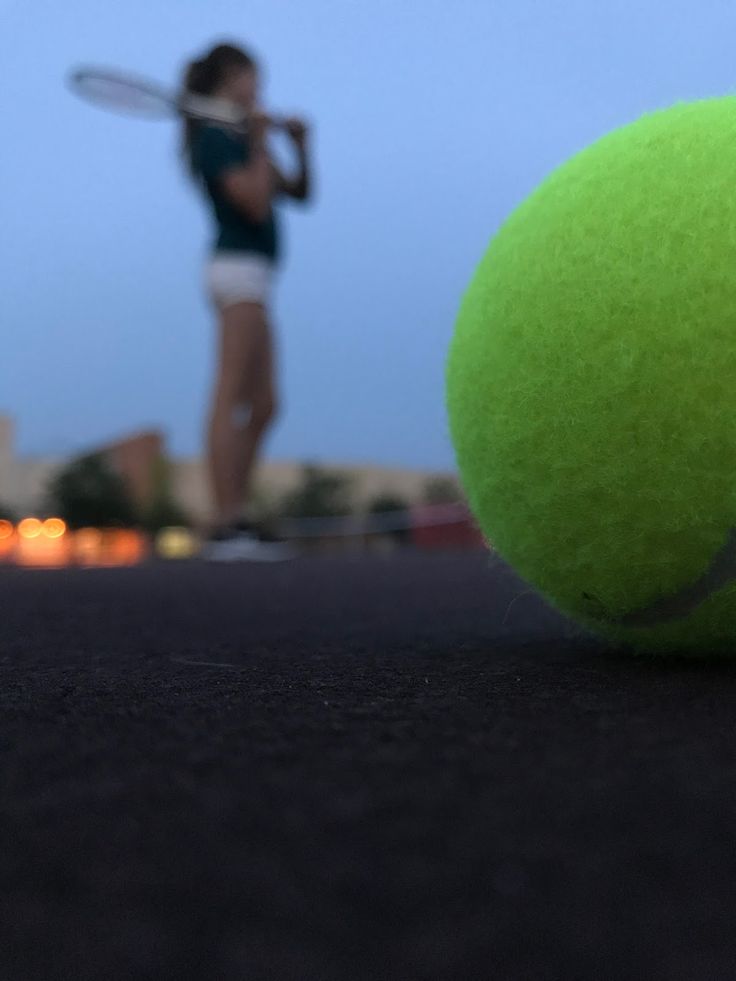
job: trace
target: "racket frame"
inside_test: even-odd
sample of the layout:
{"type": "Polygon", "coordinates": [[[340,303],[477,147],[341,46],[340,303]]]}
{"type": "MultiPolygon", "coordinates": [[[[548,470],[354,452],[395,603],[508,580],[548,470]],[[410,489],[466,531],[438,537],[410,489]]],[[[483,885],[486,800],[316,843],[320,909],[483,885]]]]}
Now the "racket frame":
{"type": "Polygon", "coordinates": [[[184,91],[174,94],[162,86],[134,74],[112,69],[104,69],[92,66],[80,66],[69,75],[69,85],[79,97],[102,108],[127,115],[152,118],[163,118],[167,116],[183,116],[191,119],[215,122],[244,131],[247,125],[247,115],[241,108],[226,100],[184,91]],[[150,97],[160,105],[161,113],[144,112],[94,93],[87,83],[95,81],[111,83],[150,97]]]}

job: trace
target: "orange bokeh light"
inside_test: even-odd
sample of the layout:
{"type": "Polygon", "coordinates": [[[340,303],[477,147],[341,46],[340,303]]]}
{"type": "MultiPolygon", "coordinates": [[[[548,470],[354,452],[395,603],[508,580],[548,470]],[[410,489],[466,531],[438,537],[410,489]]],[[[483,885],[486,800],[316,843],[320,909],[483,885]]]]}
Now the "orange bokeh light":
{"type": "Polygon", "coordinates": [[[12,556],[17,565],[32,568],[62,568],[69,564],[71,557],[70,543],[66,535],[66,524],[57,517],[43,521],[36,518],[26,518],[18,524],[16,545],[12,556]]]}
{"type": "Polygon", "coordinates": [[[146,537],[138,531],[126,529],[115,529],[107,532],[105,536],[104,549],[104,564],[112,566],[121,566],[136,565],[146,557],[148,549],[146,537]]]}
{"type": "Polygon", "coordinates": [[[90,527],[71,532],[61,518],[49,518],[44,521],[34,518],[25,518],[15,529],[10,522],[0,521],[0,560],[13,562],[20,566],[42,568],[57,568],[73,565],[85,567],[111,567],[136,565],[146,559],[151,549],[147,536],[138,531],[130,529],[102,529],[90,527]]]}
{"type": "Polygon", "coordinates": [[[111,567],[135,565],[145,559],[148,553],[148,543],[146,537],[138,531],[126,529],[104,529],[84,528],[74,534],[74,553],[76,562],[85,566],[98,566],[111,567]]]}
{"type": "Polygon", "coordinates": [[[22,520],[18,526],[18,533],[21,538],[26,540],[38,538],[42,532],[42,522],[36,518],[27,518],[22,520]]]}
{"type": "Polygon", "coordinates": [[[62,519],[56,518],[50,518],[43,522],[42,530],[44,535],[49,538],[54,539],[60,538],[66,534],[67,528],[66,524],[62,519]]]}
{"type": "Polygon", "coordinates": [[[0,561],[11,561],[14,554],[17,541],[13,524],[3,519],[0,523],[0,561]]]}
{"type": "Polygon", "coordinates": [[[93,565],[98,564],[100,558],[102,541],[102,534],[98,529],[92,528],[86,528],[78,530],[74,535],[74,554],[76,561],[83,565],[93,565]]]}

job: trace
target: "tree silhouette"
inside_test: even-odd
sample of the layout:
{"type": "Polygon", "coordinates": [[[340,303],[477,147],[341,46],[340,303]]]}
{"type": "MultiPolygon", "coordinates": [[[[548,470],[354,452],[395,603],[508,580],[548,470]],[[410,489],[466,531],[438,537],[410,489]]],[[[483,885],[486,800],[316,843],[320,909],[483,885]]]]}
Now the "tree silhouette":
{"type": "Polygon", "coordinates": [[[190,518],[174,498],[172,487],[171,472],[169,462],[165,457],[161,456],[155,461],[152,477],[152,492],[150,501],[143,509],[141,517],[141,525],[147,531],[154,534],[163,528],[171,526],[181,526],[190,527],[192,523],[190,518]]]}
{"type": "Polygon", "coordinates": [[[423,491],[423,503],[433,505],[455,503],[463,497],[457,481],[450,477],[439,476],[430,478],[426,481],[423,491]]]}
{"type": "Polygon", "coordinates": [[[332,517],[351,514],[352,509],[352,490],[350,477],[338,472],[331,472],[313,464],[306,464],[303,469],[301,481],[297,488],[286,496],[282,508],[283,517],[290,518],[332,517]]]}
{"type": "MultiPolygon", "coordinates": [[[[408,501],[397,494],[387,492],[378,495],[372,499],[368,507],[368,513],[372,515],[391,514],[398,512],[408,512],[410,505],[408,501]]],[[[411,537],[411,532],[408,520],[405,527],[395,528],[380,533],[403,545],[408,543],[411,537]]]]}
{"type": "Polygon", "coordinates": [[[51,510],[65,521],[71,529],[88,526],[101,527],[130,527],[137,524],[136,507],[124,479],[111,467],[104,454],[89,454],[74,460],[55,475],[50,482],[48,496],[51,510]]]}

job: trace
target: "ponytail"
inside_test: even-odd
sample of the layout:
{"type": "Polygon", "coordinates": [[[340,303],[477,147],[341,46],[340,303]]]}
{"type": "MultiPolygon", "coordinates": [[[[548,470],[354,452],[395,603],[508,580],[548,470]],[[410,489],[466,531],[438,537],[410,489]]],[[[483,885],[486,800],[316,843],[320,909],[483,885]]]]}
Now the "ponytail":
{"type": "MultiPolygon", "coordinates": [[[[219,44],[210,50],[203,58],[191,61],[186,67],[183,78],[182,87],[184,91],[206,96],[211,95],[219,89],[227,79],[228,75],[234,71],[257,69],[257,64],[254,58],[242,49],[230,44],[219,44]]],[[[181,146],[182,155],[193,177],[198,177],[198,170],[193,157],[193,149],[196,132],[202,122],[186,117],[183,123],[181,146]]]]}

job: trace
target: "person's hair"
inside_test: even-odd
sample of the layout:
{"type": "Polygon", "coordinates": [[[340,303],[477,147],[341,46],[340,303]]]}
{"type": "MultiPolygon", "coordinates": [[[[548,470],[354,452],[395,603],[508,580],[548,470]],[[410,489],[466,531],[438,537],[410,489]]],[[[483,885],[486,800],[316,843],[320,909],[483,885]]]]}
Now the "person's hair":
{"type": "MultiPolygon", "coordinates": [[[[183,81],[183,89],[188,92],[203,95],[210,95],[216,92],[227,80],[232,73],[244,70],[257,70],[257,63],[254,57],[240,47],[227,43],[221,43],[214,47],[200,59],[194,60],[186,66],[183,81]]],[[[192,152],[198,121],[186,118],[183,125],[181,154],[193,175],[198,175],[192,152]]]]}

